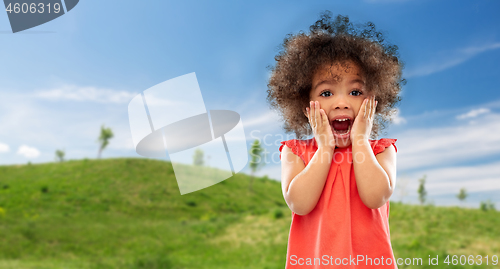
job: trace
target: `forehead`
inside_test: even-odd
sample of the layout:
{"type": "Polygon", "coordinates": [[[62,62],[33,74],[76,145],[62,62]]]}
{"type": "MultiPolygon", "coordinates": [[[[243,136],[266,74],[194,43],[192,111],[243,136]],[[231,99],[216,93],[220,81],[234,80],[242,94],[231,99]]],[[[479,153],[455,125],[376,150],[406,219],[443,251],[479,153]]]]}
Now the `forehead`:
{"type": "Polygon", "coordinates": [[[325,64],[319,67],[313,76],[312,83],[313,88],[321,81],[326,79],[335,81],[340,82],[346,77],[358,77],[364,80],[364,76],[360,67],[356,64],[350,61],[342,63],[337,62],[329,64],[325,64]]]}
{"type": "Polygon", "coordinates": [[[325,64],[319,67],[313,76],[311,94],[316,89],[318,85],[325,83],[339,83],[346,79],[349,81],[361,81],[365,84],[364,74],[359,66],[351,61],[347,61],[343,63],[336,62],[329,64],[325,64]]]}

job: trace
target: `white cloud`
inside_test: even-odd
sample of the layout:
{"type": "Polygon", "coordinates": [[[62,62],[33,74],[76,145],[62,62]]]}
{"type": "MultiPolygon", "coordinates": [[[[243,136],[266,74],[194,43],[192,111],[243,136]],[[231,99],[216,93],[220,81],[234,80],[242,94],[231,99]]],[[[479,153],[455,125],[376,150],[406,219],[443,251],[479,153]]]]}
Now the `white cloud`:
{"type": "Polygon", "coordinates": [[[404,170],[411,169],[422,169],[429,166],[439,166],[450,165],[462,161],[500,154],[500,120],[500,114],[489,113],[482,117],[471,123],[460,122],[462,124],[456,126],[427,128],[411,129],[393,136],[398,138],[398,169],[404,170]]]}
{"type": "MultiPolygon", "coordinates": [[[[102,123],[111,128],[115,134],[104,154],[105,157],[126,156],[136,156],[131,138],[127,112],[127,103],[111,106],[105,103],[95,103],[91,105],[83,102],[59,102],[55,104],[44,99],[36,97],[32,94],[17,94],[15,89],[4,94],[0,100],[0,136],[7,145],[28,145],[35,148],[42,153],[47,152],[53,152],[57,149],[65,148],[68,159],[74,158],[95,157],[98,149],[97,140],[102,123]]],[[[0,154],[0,164],[24,163],[25,155],[14,155],[0,154]]],[[[40,154],[36,160],[42,162],[53,161],[53,154],[40,154]]],[[[17,148],[11,150],[16,152],[17,148]]]]}
{"type": "Polygon", "coordinates": [[[18,155],[21,155],[29,159],[36,158],[40,155],[40,151],[37,149],[33,147],[30,147],[26,145],[21,145],[23,146],[20,146],[17,152],[18,155]]]}
{"type": "Polygon", "coordinates": [[[426,174],[427,178],[425,186],[429,194],[433,196],[449,194],[457,194],[461,188],[465,188],[468,193],[481,192],[500,191],[500,161],[481,165],[459,166],[450,166],[433,169],[424,169],[406,176],[415,179],[410,181],[409,192],[412,193],[416,193],[419,183],[417,179],[426,174]]]}
{"type": "Polygon", "coordinates": [[[445,70],[463,63],[477,55],[484,52],[491,50],[495,50],[500,48],[500,42],[483,45],[464,48],[449,52],[447,56],[443,57],[432,57],[437,60],[435,60],[423,65],[408,69],[409,70],[403,73],[405,78],[425,76],[445,70]]]}
{"type": "Polygon", "coordinates": [[[398,109],[396,109],[395,112],[392,117],[392,122],[397,125],[398,125],[406,123],[406,119],[400,116],[400,110],[398,109]]]}
{"type": "Polygon", "coordinates": [[[471,110],[468,112],[464,114],[459,115],[455,118],[460,119],[465,119],[477,117],[477,116],[482,114],[489,113],[490,111],[490,109],[486,108],[478,108],[480,109],[475,109],[471,110]]]}
{"type": "Polygon", "coordinates": [[[6,153],[10,151],[10,149],[9,145],[2,143],[0,143],[0,153],[6,153]]]}
{"type": "MultiPolygon", "coordinates": [[[[496,191],[500,192],[500,162],[497,157],[500,153],[500,115],[491,111],[490,107],[494,107],[498,103],[494,102],[472,110],[455,117],[459,119],[467,119],[474,118],[474,121],[457,121],[455,125],[426,128],[410,129],[393,136],[399,140],[396,144],[398,148],[398,174],[402,174],[406,178],[411,178],[407,188],[407,193],[416,194],[418,186],[418,178],[427,175],[426,188],[430,196],[440,199],[446,195],[450,197],[446,202],[452,204],[459,201],[452,198],[462,188],[466,188],[468,193],[476,193],[496,191]],[[477,163],[477,159],[486,159],[495,158],[492,163],[463,165],[469,161],[477,163]]],[[[445,123],[447,118],[456,115],[456,110],[433,113],[424,117],[441,117],[445,123]]],[[[446,200],[440,200],[443,204],[446,200]]]]}
{"type": "Polygon", "coordinates": [[[83,101],[87,101],[103,103],[128,103],[131,99],[137,95],[137,93],[132,93],[124,91],[119,91],[108,89],[92,87],[81,87],[73,85],[64,85],[60,87],[53,89],[38,92],[35,96],[46,99],[53,100],[64,100],[83,101]]]}
{"type": "Polygon", "coordinates": [[[269,111],[267,112],[255,117],[248,120],[242,121],[244,127],[258,126],[262,125],[266,125],[271,123],[275,123],[279,122],[279,119],[277,115],[274,111],[269,111]]]}
{"type": "Polygon", "coordinates": [[[470,55],[474,55],[490,50],[492,50],[500,48],[500,43],[493,43],[491,44],[487,44],[482,46],[470,47],[459,50],[460,51],[465,54],[470,55]]]}

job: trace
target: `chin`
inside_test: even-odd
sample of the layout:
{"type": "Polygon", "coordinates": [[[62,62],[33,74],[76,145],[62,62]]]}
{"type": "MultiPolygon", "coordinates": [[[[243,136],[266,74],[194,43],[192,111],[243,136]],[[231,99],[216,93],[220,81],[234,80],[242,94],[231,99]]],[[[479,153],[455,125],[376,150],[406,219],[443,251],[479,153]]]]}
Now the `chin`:
{"type": "Polygon", "coordinates": [[[351,141],[349,137],[346,142],[346,139],[338,140],[337,141],[336,147],[341,148],[346,148],[352,145],[351,141]]]}

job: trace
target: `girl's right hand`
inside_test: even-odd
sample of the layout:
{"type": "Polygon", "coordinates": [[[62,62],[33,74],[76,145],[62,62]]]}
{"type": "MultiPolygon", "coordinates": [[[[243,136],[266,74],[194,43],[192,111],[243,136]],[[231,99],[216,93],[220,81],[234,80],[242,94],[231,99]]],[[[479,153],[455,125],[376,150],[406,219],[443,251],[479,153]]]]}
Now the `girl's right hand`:
{"type": "Polygon", "coordinates": [[[320,108],[319,101],[310,101],[310,108],[306,107],[307,117],[314,134],[319,149],[320,147],[328,148],[334,150],[336,144],[328,118],[324,110],[320,108]]]}

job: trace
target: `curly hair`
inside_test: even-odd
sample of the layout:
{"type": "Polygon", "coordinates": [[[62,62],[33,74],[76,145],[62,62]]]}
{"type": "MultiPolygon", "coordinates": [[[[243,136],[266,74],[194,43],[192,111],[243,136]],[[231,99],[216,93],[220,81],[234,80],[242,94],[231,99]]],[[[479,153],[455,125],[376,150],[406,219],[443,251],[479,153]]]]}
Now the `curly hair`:
{"type": "Polygon", "coordinates": [[[286,133],[294,132],[299,140],[313,132],[303,111],[308,106],[313,76],[325,64],[353,62],[359,66],[365,76],[367,89],[376,96],[378,103],[371,136],[376,138],[391,120],[391,116],[395,111],[395,106],[402,98],[398,95],[406,81],[402,77],[403,62],[399,58],[398,47],[386,41],[383,34],[375,29],[375,25],[371,22],[355,26],[350,22],[348,17],[339,15],[333,21],[329,10],[321,14],[320,19],[310,26],[310,34],[308,35],[301,31],[296,35],[288,34],[285,38],[279,52],[275,57],[276,65],[270,68],[271,74],[268,84],[267,99],[271,108],[277,110],[284,122],[284,128],[286,133]]]}

